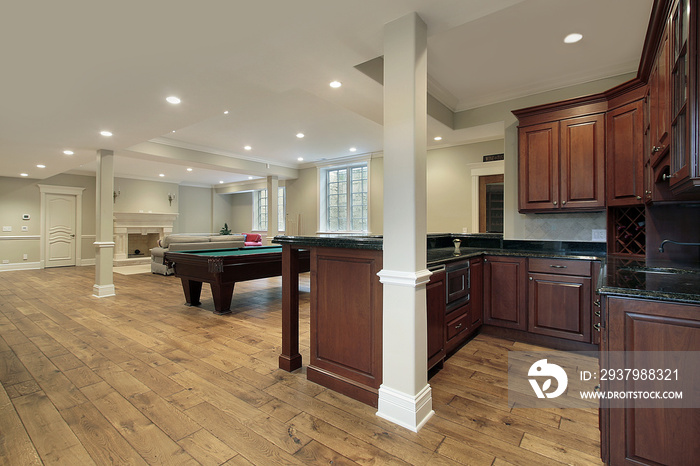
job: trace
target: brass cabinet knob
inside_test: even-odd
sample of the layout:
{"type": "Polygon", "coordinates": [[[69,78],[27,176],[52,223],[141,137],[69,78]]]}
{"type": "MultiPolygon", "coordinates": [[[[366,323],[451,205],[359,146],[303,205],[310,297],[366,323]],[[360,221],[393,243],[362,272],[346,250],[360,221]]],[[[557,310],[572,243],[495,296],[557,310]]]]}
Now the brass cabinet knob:
{"type": "Polygon", "coordinates": [[[554,201],[553,204],[556,205],[557,205],[557,201],[554,201]]]}
{"type": "Polygon", "coordinates": [[[641,200],[643,198],[640,196],[636,196],[637,201],[638,200],[641,200]]]}
{"type": "Polygon", "coordinates": [[[563,205],[565,205],[567,201],[563,201],[562,204],[563,205]]]}

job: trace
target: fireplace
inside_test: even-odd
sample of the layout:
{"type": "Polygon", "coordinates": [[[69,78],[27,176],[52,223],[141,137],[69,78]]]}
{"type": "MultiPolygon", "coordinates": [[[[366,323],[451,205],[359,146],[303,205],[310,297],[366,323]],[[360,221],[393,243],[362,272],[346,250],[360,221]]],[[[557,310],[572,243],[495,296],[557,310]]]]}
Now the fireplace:
{"type": "Polygon", "coordinates": [[[149,249],[157,246],[158,240],[171,233],[173,229],[173,224],[179,214],[175,213],[163,213],[141,212],[132,213],[122,212],[114,212],[114,236],[115,242],[114,257],[115,265],[127,265],[150,261],[149,249]]]}

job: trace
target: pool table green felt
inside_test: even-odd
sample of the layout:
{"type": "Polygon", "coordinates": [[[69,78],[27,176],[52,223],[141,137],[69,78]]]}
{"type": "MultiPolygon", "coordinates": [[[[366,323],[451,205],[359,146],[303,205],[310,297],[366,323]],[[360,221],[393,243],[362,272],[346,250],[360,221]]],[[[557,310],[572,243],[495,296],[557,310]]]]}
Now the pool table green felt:
{"type": "MultiPolygon", "coordinates": [[[[173,267],[175,276],[181,279],[187,305],[196,306],[201,304],[200,300],[202,283],[210,283],[216,314],[226,314],[231,312],[230,308],[235,284],[237,282],[277,276],[281,276],[282,264],[282,248],[278,246],[255,246],[235,249],[201,250],[189,251],[166,252],[163,261],[173,267]]],[[[308,251],[300,251],[299,260],[299,268],[302,273],[310,270],[308,251]]]]}

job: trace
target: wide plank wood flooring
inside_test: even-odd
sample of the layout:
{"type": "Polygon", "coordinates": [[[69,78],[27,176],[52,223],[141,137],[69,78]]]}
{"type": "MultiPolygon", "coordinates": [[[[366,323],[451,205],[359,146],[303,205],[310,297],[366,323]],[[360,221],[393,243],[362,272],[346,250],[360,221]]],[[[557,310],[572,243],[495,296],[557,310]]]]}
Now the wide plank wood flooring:
{"type": "MultiPolygon", "coordinates": [[[[281,342],[281,279],[274,278],[236,284],[231,316],[215,316],[208,284],[203,287],[201,308],[185,307],[179,278],[149,274],[113,275],[118,296],[98,299],[91,295],[94,278],[93,266],[0,272],[0,465],[55,464],[68,465],[147,464],[258,465],[281,464],[432,464],[519,465],[600,464],[597,410],[555,410],[507,409],[507,351],[534,347],[486,336],[478,336],[447,361],[443,370],[431,379],[435,415],[418,434],[400,428],[374,415],[376,410],[306,380],[305,369],[290,374],[276,368],[281,342]]],[[[308,361],[309,309],[308,274],[302,276],[301,309],[301,343],[305,365],[308,361]]]]}

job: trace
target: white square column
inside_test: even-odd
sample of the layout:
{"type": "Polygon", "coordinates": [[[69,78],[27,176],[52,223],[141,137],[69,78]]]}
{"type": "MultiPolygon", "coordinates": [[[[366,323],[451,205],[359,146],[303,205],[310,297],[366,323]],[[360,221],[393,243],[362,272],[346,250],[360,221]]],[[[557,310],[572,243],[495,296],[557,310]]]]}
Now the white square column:
{"type": "Polygon", "coordinates": [[[113,282],[113,257],[115,244],[113,234],[113,195],[114,185],[113,172],[114,156],[112,150],[97,150],[96,196],[96,239],[94,243],[95,249],[95,283],[93,287],[93,295],[97,297],[115,296],[115,288],[113,282]]]}
{"type": "Polygon", "coordinates": [[[386,25],[384,29],[384,210],[383,269],[379,274],[383,287],[383,382],[380,387],[377,415],[413,431],[418,431],[433,414],[431,392],[427,380],[427,337],[426,284],[431,274],[426,268],[427,203],[426,197],[427,117],[427,26],[416,13],[411,13],[386,25]]]}

